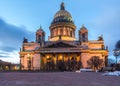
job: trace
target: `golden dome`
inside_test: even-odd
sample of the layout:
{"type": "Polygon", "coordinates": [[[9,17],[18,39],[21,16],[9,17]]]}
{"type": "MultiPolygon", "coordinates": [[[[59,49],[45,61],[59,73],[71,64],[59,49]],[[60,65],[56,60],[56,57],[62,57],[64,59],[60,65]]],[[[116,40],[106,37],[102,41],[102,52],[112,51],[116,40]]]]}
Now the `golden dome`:
{"type": "Polygon", "coordinates": [[[61,10],[59,11],[55,14],[54,19],[58,17],[62,17],[60,16],[64,17],[62,16],[72,18],[69,12],[65,10],[61,10]]]}
{"type": "Polygon", "coordinates": [[[70,13],[67,11],[65,9],[64,3],[62,1],[60,8],[60,10],[55,14],[52,24],[60,22],[64,22],[73,23],[72,17],[70,13]]]}
{"type": "Polygon", "coordinates": [[[54,18],[51,24],[49,29],[50,29],[51,36],[50,36],[49,40],[52,41],[62,40],[66,40],[69,41],[67,40],[71,41],[76,40],[75,36],[75,32],[76,26],[75,26],[73,21],[72,18],[71,14],[67,11],[66,12],[64,4],[62,1],[60,8],[61,9],[57,12],[56,13],[54,16],[54,18]]]}

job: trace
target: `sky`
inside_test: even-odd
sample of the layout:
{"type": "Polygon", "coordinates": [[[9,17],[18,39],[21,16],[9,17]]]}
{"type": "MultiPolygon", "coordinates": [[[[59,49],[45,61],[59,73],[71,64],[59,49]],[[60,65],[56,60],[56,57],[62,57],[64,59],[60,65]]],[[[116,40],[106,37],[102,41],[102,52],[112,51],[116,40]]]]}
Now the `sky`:
{"type": "Polygon", "coordinates": [[[35,41],[35,33],[37,29],[41,26],[46,33],[46,40],[48,40],[48,36],[50,35],[49,27],[53,19],[56,12],[59,11],[61,2],[64,2],[66,10],[71,13],[74,22],[76,26],[76,37],[78,40],[78,31],[83,24],[88,29],[89,39],[90,40],[97,40],[98,36],[103,35],[104,41],[105,41],[105,45],[109,47],[109,58],[114,59],[113,52],[112,52],[115,47],[116,42],[120,39],[120,4],[119,6],[120,0],[0,0],[0,59],[4,61],[12,62],[13,63],[19,63],[19,52],[21,45],[22,47],[22,42],[24,37],[28,38],[29,41],[35,41]]]}

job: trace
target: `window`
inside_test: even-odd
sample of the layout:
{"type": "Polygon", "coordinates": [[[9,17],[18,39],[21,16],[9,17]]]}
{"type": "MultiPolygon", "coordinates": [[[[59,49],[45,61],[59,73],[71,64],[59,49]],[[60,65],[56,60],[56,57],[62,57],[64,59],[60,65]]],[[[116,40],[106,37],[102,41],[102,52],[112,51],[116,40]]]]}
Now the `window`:
{"type": "Polygon", "coordinates": [[[63,33],[62,27],[60,30],[60,35],[64,34],[63,33]]]}
{"type": "Polygon", "coordinates": [[[72,31],[70,31],[70,37],[72,37],[72,31]]]}
{"type": "Polygon", "coordinates": [[[82,39],[85,43],[85,34],[86,33],[82,34],[82,39]]]}
{"type": "Polygon", "coordinates": [[[68,35],[68,30],[66,26],[66,35],[68,35]]]}

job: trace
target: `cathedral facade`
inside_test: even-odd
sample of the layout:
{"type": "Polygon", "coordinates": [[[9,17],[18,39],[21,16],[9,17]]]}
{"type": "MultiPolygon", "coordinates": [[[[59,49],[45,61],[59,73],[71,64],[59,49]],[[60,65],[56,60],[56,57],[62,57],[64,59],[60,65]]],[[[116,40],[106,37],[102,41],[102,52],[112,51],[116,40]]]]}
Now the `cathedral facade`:
{"type": "Polygon", "coordinates": [[[108,50],[109,49],[105,48],[104,41],[102,36],[99,37],[98,40],[88,40],[88,32],[87,28],[84,25],[79,29],[78,34],[79,34],[78,41],[75,36],[76,27],[74,23],[71,15],[65,8],[64,3],[61,3],[60,8],[60,10],[56,13],[52,22],[49,28],[50,32],[50,36],[48,37],[48,41],[45,41],[45,31],[44,31],[41,26],[36,32],[36,41],[34,42],[28,42],[28,41],[25,37],[23,41],[22,47],[19,53],[20,55],[20,60],[21,70],[61,70],[72,70],[76,68],[88,68],[92,67],[88,64],[88,62],[93,56],[96,56],[103,60],[101,67],[105,67],[106,65],[107,60],[108,56],[108,50]]]}

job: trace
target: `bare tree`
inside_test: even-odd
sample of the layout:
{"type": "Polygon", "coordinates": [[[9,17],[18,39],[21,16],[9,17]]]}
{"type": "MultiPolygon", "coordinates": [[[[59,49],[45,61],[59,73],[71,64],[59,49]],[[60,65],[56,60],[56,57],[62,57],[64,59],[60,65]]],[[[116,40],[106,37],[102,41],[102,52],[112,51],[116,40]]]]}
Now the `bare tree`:
{"type": "Polygon", "coordinates": [[[115,46],[116,49],[120,49],[120,40],[118,40],[115,46]]]}
{"type": "Polygon", "coordinates": [[[60,71],[64,71],[65,69],[65,65],[63,61],[61,60],[59,60],[58,63],[58,68],[60,71]]]}
{"type": "Polygon", "coordinates": [[[103,60],[98,57],[100,56],[94,56],[90,58],[91,59],[87,61],[88,65],[90,65],[94,70],[98,70],[101,66],[103,62],[103,60]]]}
{"type": "Polygon", "coordinates": [[[79,60],[76,65],[76,70],[80,69],[82,66],[82,64],[80,60],[79,60]]]}
{"type": "Polygon", "coordinates": [[[115,49],[113,51],[113,55],[115,56],[116,60],[116,65],[117,63],[118,58],[120,55],[120,41],[119,39],[115,45],[115,49]]]}

